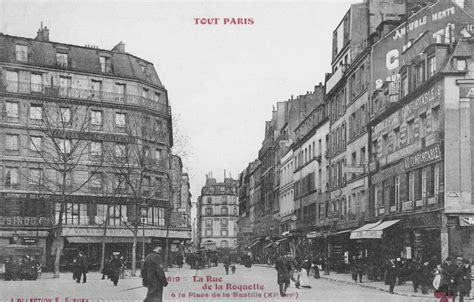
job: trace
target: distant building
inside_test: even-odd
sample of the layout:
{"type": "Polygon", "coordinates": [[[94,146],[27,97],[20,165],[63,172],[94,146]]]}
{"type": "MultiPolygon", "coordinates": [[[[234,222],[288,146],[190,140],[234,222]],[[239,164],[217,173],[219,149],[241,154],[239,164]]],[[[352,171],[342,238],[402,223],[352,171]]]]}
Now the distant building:
{"type": "Polygon", "coordinates": [[[238,181],[231,178],[225,178],[223,182],[217,182],[215,178],[207,177],[205,186],[201,190],[201,194],[198,199],[197,210],[198,237],[201,247],[210,247],[214,246],[220,249],[236,248],[237,244],[237,222],[239,214],[238,181]]]}

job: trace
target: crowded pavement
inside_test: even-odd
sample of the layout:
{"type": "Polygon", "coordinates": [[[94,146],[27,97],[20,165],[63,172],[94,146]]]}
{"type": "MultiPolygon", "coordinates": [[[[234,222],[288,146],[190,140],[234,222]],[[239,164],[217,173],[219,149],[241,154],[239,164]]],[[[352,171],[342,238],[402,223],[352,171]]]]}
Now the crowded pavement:
{"type": "MultiPolygon", "coordinates": [[[[286,297],[281,297],[278,293],[277,274],[274,266],[253,264],[249,269],[240,264],[235,265],[235,275],[231,272],[227,275],[223,264],[219,263],[217,267],[204,268],[199,270],[191,269],[186,265],[182,268],[173,267],[167,273],[169,284],[164,291],[164,301],[198,300],[205,301],[209,300],[220,301],[226,300],[259,301],[289,300],[302,301],[410,301],[439,301],[430,290],[430,295],[414,294],[410,283],[395,287],[394,295],[390,295],[383,282],[365,282],[356,285],[349,274],[333,274],[328,275],[321,274],[321,279],[309,278],[309,284],[312,288],[304,288],[296,289],[293,283],[288,289],[286,297]],[[224,290],[215,289],[216,284],[224,286],[224,290]],[[216,296],[227,292],[231,297],[216,296]],[[202,289],[206,285],[215,287],[212,289],[202,289]],[[233,297],[234,293],[240,293],[240,297],[233,297]],[[231,284],[231,289],[226,289],[227,284],[231,284]]],[[[86,283],[77,283],[73,280],[72,273],[62,273],[60,279],[53,279],[51,274],[45,272],[37,281],[0,281],[0,291],[3,301],[9,301],[13,298],[32,299],[54,299],[58,297],[62,301],[74,299],[86,299],[77,301],[142,301],[146,295],[146,288],[141,287],[142,278],[138,277],[131,277],[130,272],[126,270],[124,278],[119,280],[117,287],[109,280],[102,280],[102,274],[95,272],[90,272],[86,283]]]]}

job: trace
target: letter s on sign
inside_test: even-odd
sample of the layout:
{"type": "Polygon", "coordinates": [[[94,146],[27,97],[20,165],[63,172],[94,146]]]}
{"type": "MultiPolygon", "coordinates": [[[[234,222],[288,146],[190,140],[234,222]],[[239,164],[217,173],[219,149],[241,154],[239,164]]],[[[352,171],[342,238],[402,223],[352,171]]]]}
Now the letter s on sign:
{"type": "Polygon", "coordinates": [[[386,57],[386,67],[389,71],[390,70],[397,68],[399,65],[399,61],[398,56],[399,58],[399,53],[398,49],[394,49],[387,52],[386,57]]]}

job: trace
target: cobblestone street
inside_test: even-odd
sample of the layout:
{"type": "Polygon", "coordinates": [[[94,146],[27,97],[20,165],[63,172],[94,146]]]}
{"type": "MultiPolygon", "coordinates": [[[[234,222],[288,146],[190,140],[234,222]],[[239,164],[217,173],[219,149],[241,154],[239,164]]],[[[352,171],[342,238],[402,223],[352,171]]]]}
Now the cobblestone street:
{"type": "MultiPolygon", "coordinates": [[[[271,267],[254,265],[249,269],[239,265],[235,275],[225,275],[224,267],[220,266],[197,271],[186,268],[180,269],[173,268],[167,274],[170,280],[164,296],[166,301],[195,300],[205,301],[209,300],[220,301],[226,300],[263,301],[285,300],[306,301],[380,301],[388,302],[405,301],[440,301],[432,295],[413,297],[396,290],[396,294],[392,295],[373,286],[364,287],[352,284],[346,280],[334,281],[337,275],[329,275],[333,280],[327,280],[325,276],[320,279],[310,278],[312,289],[297,289],[291,286],[288,290],[288,296],[284,298],[279,296],[275,270],[271,267]],[[201,276],[205,281],[208,275],[216,281],[204,282],[196,282],[201,276]],[[205,290],[204,285],[213,287],[205,290]],[[220,286],[224,289],[216,289],[216,285],[220,286]]],[[[146,294],[146,288],[140,287],[142,278],[134,277],[127,277],[121,280],[116,288],[111,281],[101,280],[101,275],[94,273],[89,273],[87,283],[78,284],[73,281],[71,273],[63,273],[60,279],[54,279],[45,273],[39,281],[0,281],[0,291],[3,301],[9,301],[21,299],[44,298],[53,299],[58,298],[63,302],[67,297],[69,302],[82,302],[78,300],[74,301],[70,299],[86,299],[90,301],[142,301],[146,294]]],[[[27,302],[26,299],[19,302],[27,302]]],[[[403,286],[397,289],[402,290],[403,286]]]]}

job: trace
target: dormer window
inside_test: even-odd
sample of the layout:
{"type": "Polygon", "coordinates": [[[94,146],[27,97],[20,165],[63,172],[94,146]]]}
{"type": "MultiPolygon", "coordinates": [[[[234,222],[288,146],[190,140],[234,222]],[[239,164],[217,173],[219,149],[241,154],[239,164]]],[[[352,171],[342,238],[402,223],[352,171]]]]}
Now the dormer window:
{"type": "Polygon", "coordinates": [[[68,53],[63,52],[60,52],[56,53],[56,65],[60,67],[67,67],[69,62],[68,53]]]}
{"type": "Polygon", "coordinates": [[[16,45],[15,48],[15,56],[17,61],[22,62],[27,62],[28,60],[28,47],[25,45],[16,45]]]}
{"type": "Polygon", "coordinates": [[[110,57],[105,56],[101,56],[99,57],[101,72],[108,73],[112,72],[111,71],[111,62],[110,57]]]}
{"type": "Polygon", "coordinates": [[[427,71],[427,77],[430,78],[436,73],[436,56],[434,55],[430,57],[429,57],[427,61],[428,66],[427,71]]]}
{"type": "Polygon", "coordinates": [[[466,60],[462,58],[458,58],[456,61],[456,70],[461,71],[465,71],[466,69],[466,60]]]}

